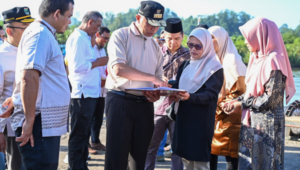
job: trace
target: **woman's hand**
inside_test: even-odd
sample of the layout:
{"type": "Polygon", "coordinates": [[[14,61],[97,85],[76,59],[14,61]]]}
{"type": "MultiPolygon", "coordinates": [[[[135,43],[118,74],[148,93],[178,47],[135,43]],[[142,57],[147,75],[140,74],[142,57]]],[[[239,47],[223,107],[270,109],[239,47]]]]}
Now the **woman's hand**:
{"type": "Polygon", "coordinates": [[[234,107],[233,106],[232,104],[238,101],[234,100],[230,100],[232,101],[228,101],[224,103],[223,102],[220,104],[220,108],[221,106],[222,110],[226,110],[224,109],[229,110],[230,110],[234,107]]]}
{"type": "Polygon", "coordinates": [[[233,102],[232,102],[226,105],[226,107],[225,105],[223,109],[225,113],[229,115],[234,114],[236,114],[240,112],[241,110],[241,102],[237,101],[233,102]]]}
{"type": "Polygon", "coordinates": [[[190,98],[190,94],[187,92],[178,92],[180,93],[175,93],[171,95],[170,94],[170,98],[172,101],[176,101],[175,102],[188,100],[190,98]]]}
{"type": "Polygon", "coordinates": [[[174,102],[179,102],[180,101],[180,97],[174,93],[175,94],[171,94],[169,97],[170,100],[174,102]]]}

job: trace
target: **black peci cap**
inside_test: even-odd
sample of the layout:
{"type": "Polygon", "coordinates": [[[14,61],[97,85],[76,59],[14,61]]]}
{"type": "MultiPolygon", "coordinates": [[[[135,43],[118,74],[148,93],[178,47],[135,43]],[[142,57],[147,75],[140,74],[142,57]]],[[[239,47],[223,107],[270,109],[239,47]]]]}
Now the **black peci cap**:
{"type": "Polygon", "coordinates": [[[161,4],[154,1],[142,1],[141,4],[141,6],[139,10],[139,14],[145,17],[150,25],[157,27],[165,27],[166,25],[166,23],[163,19],[164,12],[164,8],[161,4]]]}
{"type": "Polygon", "coordinates": [[[31,15],[30,11],[28,7],[16,7],[9,10],[2,12],[3,17],[4,21],[4,24],[11,23],[11,22],[15,22],[30,23],[34,21],[34,18],[31,17],[31,15]]]}
{"type": "Polygon", "coordinates": [[[166,20],[166,24],[165,31],[169,33],[178,33],[183,31],[182,23],[180,19],[178,18],[169,18],[166,20]]]}

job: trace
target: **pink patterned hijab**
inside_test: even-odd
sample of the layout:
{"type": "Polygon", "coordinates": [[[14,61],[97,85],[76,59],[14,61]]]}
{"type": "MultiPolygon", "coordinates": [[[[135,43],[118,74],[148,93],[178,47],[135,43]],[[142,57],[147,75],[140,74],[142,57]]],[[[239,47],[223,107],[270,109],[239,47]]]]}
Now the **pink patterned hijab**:
{"type": "MultiPolygon", "coordinates": [[[[286,94],[286,104],[290,101],[296,91],[291,67],[287,53],[283,40],[278,28],[275,23],[267,19],[259,17],[260,18],[255,18],[249,21],[244,25],[239,28],[241,32],[250,45],[256,52],[252,53],[250,57],[247,71],[245,81],[247,85],[247,89],[245,95],[245,99],[246,99],[252,96],[257,97],[262,95],[265,91],[264,87],[265,83],[269,80],[270,76],[272,70],[281,70],[283,74],[287,77],[285,90],[286,94]]],[[[249,109],[244,109],[242,113],[242,121],[244,125],[250,125],[249,122],[250,113],[249,109]]]]}

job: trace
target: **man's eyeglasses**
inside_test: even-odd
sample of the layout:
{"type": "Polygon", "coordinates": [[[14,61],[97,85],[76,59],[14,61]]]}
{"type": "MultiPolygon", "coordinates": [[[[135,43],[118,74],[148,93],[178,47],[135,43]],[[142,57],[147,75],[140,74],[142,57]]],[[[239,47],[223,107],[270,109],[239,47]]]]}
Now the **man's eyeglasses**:
{"type": "Polygon", "coordinates": [[[104,38],[104,39],[108,41],[110,38],[108,37],[106,37],[102,35],[100,36],[104,38]]]}
{"type": "Polygon", "coordinates": [[[195,48],[196,50],[200,50],[204,47],[202,45],[190,43],[188,41],[187,45],[189,48],[190,49],[195,48]]]}
{"type": "Polygon", "coordinates": [[[17,27],[11,26],[7,26],[8,28],[12,28],[25,30],[27,28],[17,27]]]}

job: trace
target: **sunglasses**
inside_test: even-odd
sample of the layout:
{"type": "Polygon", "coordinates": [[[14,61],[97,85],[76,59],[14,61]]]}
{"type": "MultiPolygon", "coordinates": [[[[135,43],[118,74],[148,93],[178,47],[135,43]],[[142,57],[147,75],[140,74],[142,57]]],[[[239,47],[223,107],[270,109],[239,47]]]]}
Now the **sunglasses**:
{"type": "Polygon", "coordinates": [[[25,30],[27,28],[18,27],[10,26],[6,26],[9,28],[21,29],[25,30]]]}
{"type": "Polygon", "coordinates": [[[202,45],[190,43],[187,43],[187,47],[188,45],[189,49],[191,49],[195,48],[196,50],[200,50],[204,47],[202,45]]]}

